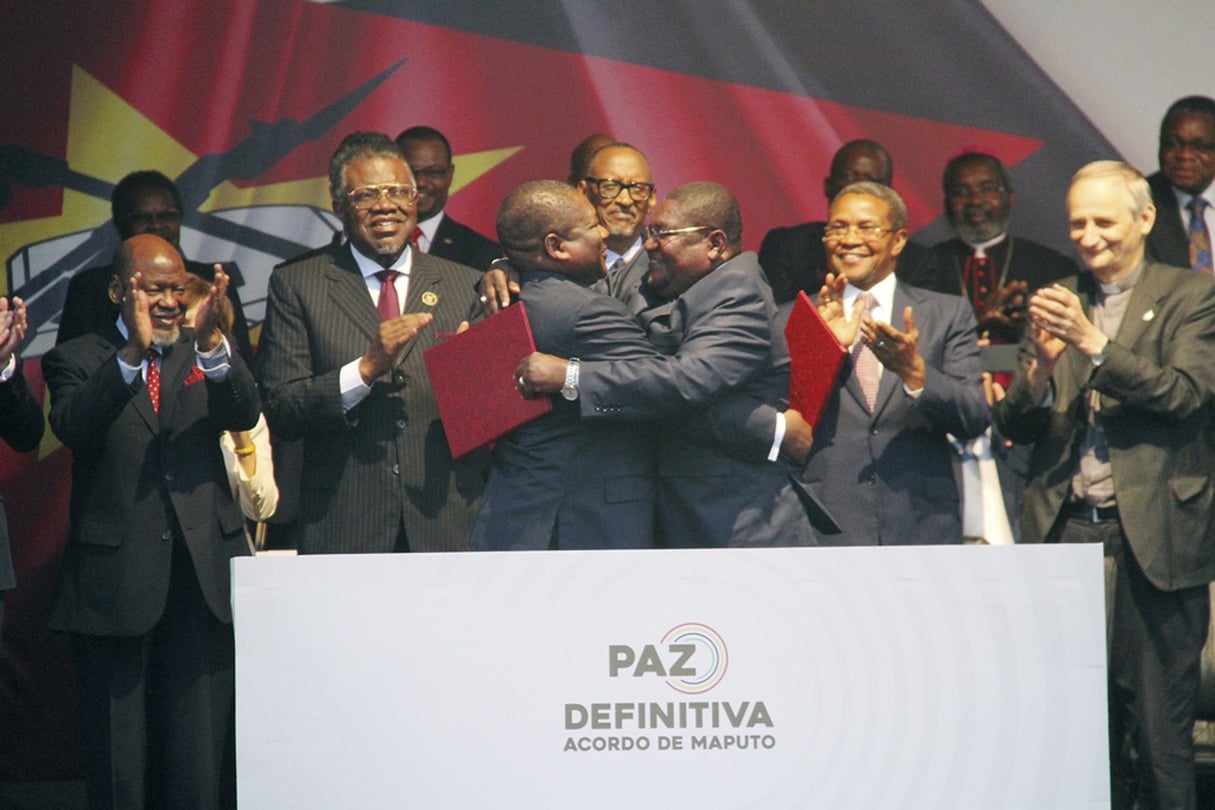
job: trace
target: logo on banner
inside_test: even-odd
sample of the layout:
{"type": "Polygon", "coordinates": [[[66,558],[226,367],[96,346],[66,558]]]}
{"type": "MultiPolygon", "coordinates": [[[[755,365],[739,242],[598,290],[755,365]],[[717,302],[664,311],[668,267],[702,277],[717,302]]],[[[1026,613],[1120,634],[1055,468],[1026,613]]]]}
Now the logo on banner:
{"type": "Polygon", "coordinates": [[[699,694],[709,691],[719,683],[724,676],[728,665],[728,653],[724,642],[719,634],[709,626],[698,623],[685,623],[669,630],[658,645],[646,644],[638,650],[628,644],[614,644],[609,646],[609,677],[633,677],[654,676],[663,678],[671,688],[686,694],[699,694]]]}
{"type": "MultiPolygon", "coordinates": [[[[670,700],[658,693],[653,701],[598,701],[564,704],[565,752],[721,750],[726,751],[755,751],[771,749],[776,746],[772,716],[763,700],[710,700],[706,699],[670,700]]],[[[611,684],[617,687],[623,682],[662,683],[685,696],[700,697],[721,684],[729,666],[729,653],[722,635],[706,624],[687,621],[668,630],[657,643],[611,643],[607,645],[607,675],[611,684]]]]}

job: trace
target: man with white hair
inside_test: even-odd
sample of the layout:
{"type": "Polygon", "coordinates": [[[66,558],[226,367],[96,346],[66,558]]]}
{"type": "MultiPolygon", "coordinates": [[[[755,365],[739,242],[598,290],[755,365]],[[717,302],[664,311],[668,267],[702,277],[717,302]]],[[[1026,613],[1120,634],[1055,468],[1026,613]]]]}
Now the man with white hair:
{"type": "Polygon", "coordinates": [[[1156,217],[1146,180],[1130,166],[1114,161],[1098,161],[1085,166],[1074,176],[1067,198],[1070,236],[1086,269],[1081,274],[1040,289],[1028,302],[1032,327],[1017,375],[994,417],[1003,434],[1014,441],[1035,443],[1021,517],[1022,542],[1102,542],[1107,568],[1111,782],[1114,807],[1193,808],[1196,804],[1192,734],[1200,672],[1200,657],[1209,622],[1208,583],[1215,578],[1215,517],[1212,475],[1215,465],[1210,409],[1215,368],[1215,284],[1209,276],[1145,260],[1145,243],[1156,217]]]}

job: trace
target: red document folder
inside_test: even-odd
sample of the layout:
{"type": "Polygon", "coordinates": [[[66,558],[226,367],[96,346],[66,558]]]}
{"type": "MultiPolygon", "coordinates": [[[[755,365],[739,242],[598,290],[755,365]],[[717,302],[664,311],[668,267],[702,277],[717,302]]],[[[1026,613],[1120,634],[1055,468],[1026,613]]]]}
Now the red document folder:
{"type": "Polygon", "coordinates": [[[452,455],[457,458],[550,411],[553,405],[547,397],[529,400],[523,399],[516,388],[514,372],[521,360],[536,350],[524,305],[521,301],[425,351],[423,357],[452,455]]]}
{"type": "Polygon", "coordinates": [[[791,358],[790,407],[799,411],[810,426],[815,427],[826,403],[837,385],[839,371],[848,352],[838,341],[806,293],[801,291],[794,303],[784,331],[791,358]]]}

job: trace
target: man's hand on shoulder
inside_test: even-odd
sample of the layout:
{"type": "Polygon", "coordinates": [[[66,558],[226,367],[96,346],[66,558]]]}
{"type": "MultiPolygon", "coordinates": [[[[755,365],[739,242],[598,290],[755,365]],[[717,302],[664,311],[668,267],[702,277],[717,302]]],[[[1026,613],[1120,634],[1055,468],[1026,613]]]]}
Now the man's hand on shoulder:
{"type": "Polygon", "coordinates": [[[506,259],[499,259],[492,264],[489,270],[485,271],[480,284],[481,302],[487,317],[494,314],[510,305],[511,296],[519,294],[520,288],[517,271],[506,259]]]}
{"type": "Polygon", "coordinates": [[[565,384],[568,363],[565,359],[537,352],[533,352],[522,360],[516,370],[516,386],[522,396],[528,400],[559,392],[565,384]]]}

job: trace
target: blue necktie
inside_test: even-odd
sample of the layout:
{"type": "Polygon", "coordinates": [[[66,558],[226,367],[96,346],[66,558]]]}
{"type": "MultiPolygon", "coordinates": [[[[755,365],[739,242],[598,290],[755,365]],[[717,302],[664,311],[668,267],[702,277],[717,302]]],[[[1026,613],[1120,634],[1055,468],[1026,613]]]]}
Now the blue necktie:
{"type": "Polygon", "coordinates": [[[1207,200],[1201,197],[1194,197],[1187,207],[1190,212],[1189,230],[1190,248],[1190,263],[1193,270],[1211,275],[1215,273],[1213,266],[1210,234],[1203,215],[1205,207],[1209,204],[1207,200]]]}

